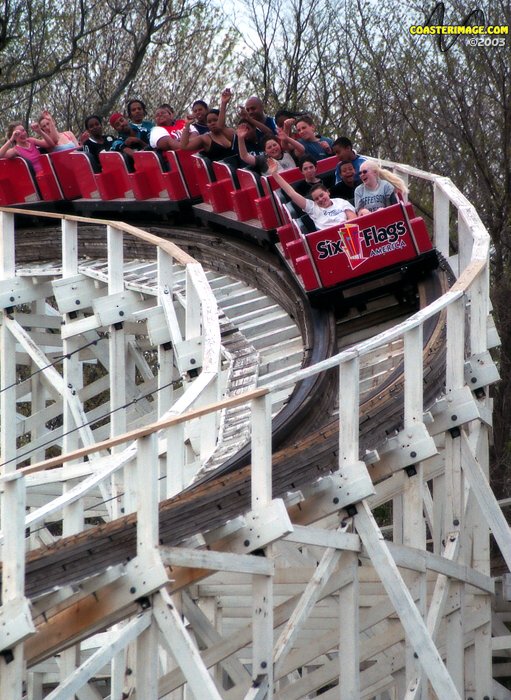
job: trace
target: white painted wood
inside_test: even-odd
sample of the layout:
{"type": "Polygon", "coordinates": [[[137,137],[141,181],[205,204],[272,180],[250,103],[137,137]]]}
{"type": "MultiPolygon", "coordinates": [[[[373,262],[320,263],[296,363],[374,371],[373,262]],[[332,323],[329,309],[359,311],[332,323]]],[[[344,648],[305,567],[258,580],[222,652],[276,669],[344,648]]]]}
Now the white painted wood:
{"type": "Polygon", "coordinates": [[[405,384],[404,411],[404,421],[405,429],[419,421],[422,420],[423,410],[423,365],[422,358],[423,338],[422,327],[420,326],[412,329],[405,334],[404,340],[405,384]]]}
{"type": "Polygon", "coordinates": [[[118,633],[115,639],[111,637],[106,647],[101,648],[90,657],[75,672],[59,685],[56,689],[46,696],[47,700],[68,700],[75,693],[96,673],[103,667],[105,663],[109,662],[115,653],[124,648],[151,624],[151,611],[146,611],[118,630],[118,633]]]}
{"type": "Polygon", "coordinates": [[[272,480],[271,427],[271,402],[268,394],[253,400],[251,404],[252,420],[252,466],[251,479],[252,509],[256,510],[261,507],[265,507],[272,499],[272,480]]]}
{"type": "MultiPolygon", "coordinates": [[[[296,638],[299,634],[302,626],[316,603],[324,587],[338,566],[343,552],[335,549],[327,549],[324,553],[321,561],[305,589],[302,597],[280,634],[273,653],[275,666],[275,673],[279,672],[286,656],[290,651],[296,638]]],[[[347,525],[342,525],[339,531],[343,532],[347,529],[347,525]]]]}
{"type": "Polygon", "coordinates": [[[428,678],[437,694],[441,697],[447,697],[458,700],[461,698],[428,632],[424,622],[411,597],[387,548],[371,513],[364,501],[360,506],[355,519],[356,528],[365,546],[369,552],[373,563],[384,585],[389,597],[392,601],[409,638],[418,656],[423,672],[428,678]]]}
{"type": "Polygon", "coordinates": [[[77,274],[78,268],[78,226],[76,221],[65,219],[62,220],[62,271],[63,277],[69,277],[77,274]]]}
{"type": "MultiPolygon", "coordinates": [[[[285,376],[276,369],[268,368],[269,390],[279,399],[299,379],[344,363],[344,377],[340,384],[346,416],[341,420],[340,457],[341,472],[303,488],[299,499],[289,498],[289,512],[299,525],[295,530],[282,501],[270,503],[271,491],[268,485],[271,462],[267,455],[261,461],[262,487],[258,479],[254,493],[261,493],[268,507],[256,508],[243,520],[225,525],[214,533],[205,533],[198,538],[213,548],[221,530],[226,538],[225,549],[239,555],[239,561],[235,562],[219,551],[206,555],[210,563],[218,567],[218,572],[209,581],[198,585],[197,590],[214,591],[223,607],[225,638],[204,652],[204,658],[214,665],[231,649],[231,653],[241,653],[243,662],[249,664],[253,652],[256,659],[265,657],[272,635],[272,625],[285,625],[299,605],[304,605],[307,582],[305,565],[323,555],[325,547],[334,548],[336,552],[348,550],[343,556],[356,560],[359,556],[364,565],[357,568],[358,594],[352,582],[339,572],[334,583],[326,581],[316,603],[300,625],[301,634],[295,638],[295,646],[287,655],[282,667],[281,685],[276,692],[282,698],[300,698],[339,677],[339,662],[353,671],[357,652],[351,654],[341,648],[341,660],[337,659],[339,632],[337,613],[326,593],[340,587],[343,595],[348,596],[351,625],[356,623],[356,608],[360,605],[360,660],[369,663],[356,680],[352,672],[349,684],[360,683],[360,697],[373,697],[378,694],[382,700],[403,695],[403,673],[405,657],[402,651],[395,653],[391,644],[402,645],[403,633],[393,616],[393,607],[385,597],[382,588],[368,564],[374,562],[378,571],[391,579],[387,584],[392,590],[392,600],[402,614],[416,603],[415,614],[422,613],[423,585],[427,575],[430,580],[433,572],[440,572],[428,616],[428,627],[434,637],[436,631],[441,646],[437,652],[447,654],[449,666],[458,686],[462,686],[460,669],[474,664],[476,645],[479,659],[476,672],[468,677],[470,691],[489,694],[494,691],[500,696],[502,691],[495,682],[491,689],[490,676],[491,643],[487,634],[489,619],[489,597],[494,587],[488,572],[487,522],[500,529],[499,538],[504,541],[509,535],[502,525],[485,487],[480,482],[487,472],[485,434],[491,422],[491,404],[467,396],[464,385],[483,365],[486,373],[481,381],[494,381],[495,375],[491,361],[486,359],[484,342],[479,336],[486,338],[488,237],[478,217],[448,179],[422,174],[435,187],[435,222],[439,245],[448,254],[448,222],[450,205],[458,209],[459,231],[469,240],[467,245],[462,241],[458,264],[467,268],[459,270],[460,278],[451,291],[433,305],[415,315],[400,326],[373,337],[314,368],[289,372],[285,376]],[[358,396],[361,374],[358,365],[366,366],[371,353],[379,353],[381,359],[388,348],[404,342],[407,379],[404,409],[406,431],[419,425],[421,434],[403,433],[392,449],[380,451],[389,464],[389,478],[378,485],[372,504],[385,503],[390,498],[397,498],[402,506],[401,526],[403,547],[387,546],[383,544],[373,526],[367,538],[374,550],[365,542],[361,552],[358,536],[335,536],[327,529],[337,526],[339,508],[355,505],[359,510],[366,505],[360,502],[375,490],[368,477],[365,465],[358,461],[358,396]],[[448,345],[447,396],[439,400],[437,407],[423,407],[421,397],[422,378],[418,370],[421,351],[419,339],[423,323],[434,314],[453,305],[458,305],[447,312],[448,345]],[[435,436],[434,450],[430,447],[417,454],[415,458],[424,460],[418,466],[418,474],[410,480],[399,471],[391,472],[409,464],[399,460],[408,442],[426,445],[435,436]],[[238,631],[250,614],[255,598],[256,608],[274,610],[269,596],[275,598],[276,606],[272,624],[255,616],[256,649],[252,650],[254,635],[250,625],[238,631]],[[250,569],[251,558],[240,554],[265,547],[272,542],[278,542],[285,537],[289,537],[280,553],[269,558],[258,557],[258,564],[250,569]],[[463,375],[465,304],[470,304],[470,350],[468,374],[463,375]],[[434,528],[435,556],[424,551],[424,521],[422,511],[425,506],[430,525],[434,528]],[[447,549],[440,557],[440,541],[452,533],[455,516],[458,521],[455,554],[451,558],[447,549]],[[255,597],[246,576],[236,573],[236,567],[248,560],[250,573],[257,575],[255,597]],[[479,499],[488,501],[477,524],[471,513],[474,496],[471,491],[477,491],[479,499]],[[403,575],[410,586],[409,594],[403,583],[394,577],[394,570],[386,571],[381,561],[389,562],[404,568],[403,575]],[[446,627],[456,628],[454,622],[462,613],[465,617],[465,641],[459,631],[449,634],[446,627]],[[464,448],[459,447],[464,439],[477,468],[471,462],[466,469],[464,448]],[[463,581],[469,584],[464,593],[468,603],[464,608],[460,595],[453,595],[451,590],[464,589],[463,581]],[[462,439],[443,434],[451,427],[462,427],[462,439]],[[297,578],[288,565],[302,562],[302,576],[297,578]],[[434,478],[433,491],[426,493],[425,481],[434,478]],[[297,682],[297,668],[304,668],[303,683],[297,682]],[[470,553],[472,559],[458,557],[458,550],[466,555],[470,553]],[[453,422],[451,409],[456,410],[457,419],[453,422]],[[467,477],[472,467],[476,473],[475,477],[467,477]],[[294,542],[302,546],[302,553],[293,546],[294,542]],[[314,522],[319,523],[308,532],[307,527],[314,522]],[[223,594],[230,586],[233,591],[231,595],[223,594]],[[245,600],[241,610],[236,600],[245,600]],[[443,473],[447,464],[447,486],[443,473]],[[445,620],[445,611],[449,612],[450,623],[445,620]],[[234,580],[237,584],[239,592],[234,592],[234,580]],[[237,619],[230,618],[236,608],[237,619]],[[424,432],[426,420],[429,433],[424,432]],[[330,649],[334,656],[328,661],[330,649]],[[415,357],[414,347],[419,355],[415,357]]],[[[208,413],[195,410],[201,400],[214,402],[219,393],[216,384],[220,353],[217,304],[205,292],[204,274],[193,262],[169,243],[121,223],[111,225],[109,249],[110,262],[106,261],[102,267],[95,262],[80,264],[80,270],[98,284],[97,298],[101,297],[108,282],[119,285],[114,293],[123,295],[126,289],[136,294],[152,296],[150,303],[156,303],[158,286],[168,284],[178,303],[186,309],[187,323],[181,357],[186,357],[199,335],[204,335],[203,373],[196,386],[177,402],[174,415],[179,417],[188,410],[196,421],[208,413]],[[144,261],[134,261],[125,266],[112,260],[122,258],[122,237],[125,233],[137,236],[147,242],[158,246],[160,259],[157,280],[155,276],[155,264],[144,261]],[[193,287],[196,298],[189,301],[183,293],[184,275],[181,270],[172,269],[172,257],[189,266],[186,283],[193,287]]],[[[134,470],[133,440],[144,436],[131,434],[118,442],[112,441],[103,447],[123,450],[110,458],[92,457],[89,463],[72,464],[83,459],[87,453],[77,451],[63,460],[66,467],[59,466],[52,478],[36,474],[41,465],[29,465],[39,479],[38,488],[46,486],[54,497],[63,483],[66,492],[61,501],[55,500],[50,507],[42,502],[36,517],[43,519],[62,505],[69,509],[74,502],[91,500],[90,489],[96,489],[105,481],[99,475],[116,473],[122,464],[134,470]],[[72,479],[80,479],[80,486],[74,487],[72,479]],[[101,471],[97,478],[92,475],[95,469],[101,471]]],[[[94,593],[104,606],[107,620],[121,607],[129,605],[138,595],[148,595],[166,585],[178,587],[181,583],[168,582],[162,563],[157,557],[150,561],[139,559],[128,567],[109,572],[111,590],[106,598],[99,581],[106,582],[105,574],[98,578],[98,584],[92,581],[84,582],[82,592],[94,593]],[[135,595],[129,592],[136,587],[135,595]]],[[[24,298],[37,305],[52,293],[49,282],[39,285],[34,298],[33,277],[38,275],[34,268],[26,271],[22,280],[16,278],[2,289],[17,300],[24,298]]],[[[264,322],[247,306],[245,298],[238,302],[235,296],[242,286],[227,280],[221,295],[227,305],[243,304],[243,323],[259,345],[268,340],[260,335],[264,322]]],[[[148,385],[152,379],[141,354],[133,353],[129,340],[134,332],[134,324],[126,323],[128,341],[120,353],[127,369],[123,378],[127,382],[127,370],[132,375],[135,364],[148,385]]],[[[79,345],[78,331],[85,334],[101,322],[101,314],[88,320],[78,320],[66,325],[61,337],[70,341],[65,347],[74,347],[71,340],[79,345]]],[[[155,502],[154,487],[144,498],[144,512],[139,522],[140,532],[147,532],[148,549],[153,550],[155,540],[154,513],[147,515],[151,509],[148,505],[155,502]]],[[[46,375],[41,387],[57,400],[57,409],[46,409],[38,419],[41,424],[55,417],[62,408],[58,377],[46,375]]],[[[80,597],[67,586],[37,602],[40,616],[51,605],[71,604],[80,597]]],[[[42,350],[41,361],[51,359],[60,351],[59,344],[47,338],[44,325],[33,331],[32,342],[42,350]]],[[[445,682],[444,673],[425,630],[419,626],[418,638],[430,655],[432,671],[438,686],[445,682]]],[[[229,698],[255,697],[266,694],[264,675],[260,686],[249,689],[238,665],[239,685],[227,693],[229,698]]],[[[6,278],[14,274],[14,229],[10,218],[6,239],[0,243],[6,256],[0,263],[9,273],[6,278]],[[10,243],[9,225],[13,229],[10,243]]],[[[160,431],[163,425],[179,428],[178,443],[172,443],[172,452],[179,454],[185,436],[192,436],[194,429],[184,428],[186,420],[152,427],[149,433],[160,431]]],[[[37,383],[32,382],[33,397],[26,388],[18,392],[18,399],[40,404],[42,394],[37,383]]],[[[63,268],[76,273],[70,238],[67,251],[63,252],[63,268]]],[[[157,448],[152,450],[151,462],[166,458],[164,439],[160,433],[157,448]]],[[[18,361],[37,364],[21,341],[16,357],[18,361]]],[[[184,549],[182,565],[188,567],[190,582],[194,580],[191,565],[196,557],[197,564],[202,564],[195,551],[188,559],[184,549]]],[[[268,421],[265,416],[259,425],[265,452],[268,448],[268,421]]],[[[284,338],[293,331],[275,326],[273,337],[287,347],[284,338]]],[[[56,265],[47,265],[40,276],[47,280],[60,274],[56,265]]],[[[168,418],[171,410],[170,401],[161,401],[159,416],[168,418]]],[[[267,316],[267,326],[272,328],[281,314],[275,308],[267,316]]],[[[420,173],[406,166],[397,166],[398,170],[412,179],[420,173]]],[[[90,349],[80,355],[80,362],[100,357],[90,349]]],[[[183,456],[178,479],[181,485],[185,483],[184,474],[188,469],[183,456]]],[[[168,465],[166,489],[171,491],[176,487],[168,465]]],[[[322,693],[326,700],[340,697],[338,688],[322,693]]],[[[88,700],[92,690],[85,689],[76,693],[81,700],[88,700]]],[[[172,357],[165,367],[167,381],[172,379],[172,357]]],[[[23,419],[23,428],[36,425],[36,419],[29,417],[23,419]]],[[[78,222],[74,217],[68,217],[66,225],[72,231],[78,222]]],[[[154,672],[148,680],[149,693],[154,694],[154,672]]],[[[151,316],[151,310],[138,312],[137,320],[151,316]]],[[[207,626],[197,617],[197,628],[207,633],[207,626]]],[[[203,692],[206,679],[201,676],[202,689],[200,697],[210,697],[208,691],[203,692]]],[[[172,677],[175,689],[180,672],[179,668],[172,677]]],[[[26,316],[25,331],[35,325],[26,316]]],[[[134,675],[142,677],[147,670],[145,665],[134,675]]],[[[111,299],[104,308],[117,305],[118,299],[111,299]]],[[[5,406],[16,406],[14,394],[5,406]]],[[[384,362],[382,358],[377,372],[385,372],[384,362]]],[[[446,694],[439,692],[439,696],[454,698],[449,689],[446,694]]],[[[111,373],[114,364],[107,360],[105,365],[111,373]]],[[[139,404],[137,418],[142,422],[143,416],[139,404]]],[[[174,566],[177,578],[181,576],[180,566],[174,566]]],[[[126,389],[127,399],[134,395],[132,389],[126,389]]],[[[79,412],[76,407],[70,414],[74,419],[79,412]]],[[[191,595],[195,595],[196,589],[189,583],[191,595]]],[[[409,629],[404,625],[407,634],[415,645],[409,629]]],[[[159,683],[159,693],[165,692],[163,684],[159,683]]],[[[215,410],[229,404],[220,402],[215,410]]],[[[421,661],[425,651],[421,648],[419,653],[421,661]]],[[[16,681],[22,675],[16,670],[16,681]]],[[[205,670],[196,665],[201,675],[205,670]]],[[[140,645],[144,637],[137,635],[140,645]]],[[[20,469],[21,475],[31,473],[20,469]]],[[[155,649],[154,641],[147,647],[155,649]]],[[[138,693],[141,700],[144,688],[138,693]]],[[[44,313],[38,308],[36,315],[44,313]]],[[[136,482],[130,475],[128,481],[136,482]]],[[[207,451],[204,444],[200,451],[207,451]]],[[[4,477],[0,484],[7,484],[4,477]]],[[[268,687],[270,695],[274,687],[268,687]]]]}
{"type": "Polygon", "coordinates": [[[163,588],[153,599],[153,614],[169,649],[181,668],[196,699],[207,698],[211,700],[222,700],[217,688],[203,663],[197,648],[193,643],[180,616],[177,611],[170,597],[163,588]]]}
{"type": "Polygon", "coordinates": [[[158,700],[158,628],[154,619],[151,624],[137,636],[136,643],[136,662],[135,667],[136,687],[144,689],[144,696],[145,700],[158,700]]]}
{"type": "Polygon", "coordinates": [[[463,642],[464,624],[464,617],[463,613],[464,605],[464,591],[462,586],[456,582],[452,582],[450,589],[450,606],[451,610],[446,617],[446,666],[459,693],[462,694],[465,688],[464,661],[464,646],[463,642]]]}
{"type": "Polygon", "coordinates": [[[479,464],[476,459],[465,435],[461,434],[461,450],[463,457],[463,469],[465,476],[469,482],[483,514],[499,547],[508,567],[511,568],[511,531],[486,478],[479,464]]]}
{"type": "Polygon", "coordinates": [[[142,559],[158,547],[159,541],[159,488],[158,484],[159,466],[157,450],[157,437],[154,433],[145,437],[140,438],[137,442],[137,451],[136,474],[137,486],[136,490],[137,496],[137,553],[142,559]]]}
{"type": "Polygon", "coordinates": [[[434,227],[435,243],[440,252],[447,258],[449,257],[449,199],[444,191],[439,187],[438,180],[434,185],[434,227]]]}
{"type": "MultiPolygon", "coordinates": [[[[189,623],[192,627],[196,635],[210,649],[215,650],[218,646],[226,641],[209,621],[199,606],[194,603],[188,594],[183,592],[182,596],[183,604],[183,611],[189,623]]],[[[235,684],[250,683],[250,675],[247,669],[233,656],[223,660],[221,666],[235,684]]],[[[215,604],[217,606],[217,598],[212,598],[215,604]]]]}
{"type": "Polygon", "coordinates": [[[358,574],[359,562],[356,553],[344,553],[343,563],[351,573],[352,581],[339,590],[339,676],[340,700],[358,700],[360,696],[360,649],[359,610],[358,604],[359,600],[359,585],[358,574]]]}
{"type": "MultiPolygon", "coordinates": [[[[252,580],[253,591],[252,614],[253,635],[252,642],[252,683],[259,688],[267,682],[267,691],[264,696],[268,700],[273,700],[273,675],[274,671],[273,654],[273,591],[272,580],[270,576],[253,575],[252,580]]],[[[252,698],[261,697],[257,692],[252,698]]],[[[252,697],[248,693],[247,697],[252,697]]]]}
{"type": "Polygon", "coordinates": [[[306,527],[294,524],[293,532],[286,537],[286,541],[298,543],[338,549],[359,552],[361,548],[360,539],[355,533],[347,533],[345,527],[335,531],[317,528],[310,526],[306,527]]]}
{"type": "Polygon", "coordinates": [[[217,552],[210,550],[195,550],[182,547],[171,547],[160,545],[159,550],[163,563],[168,566],[183,566],[202,569],[218,570],[224,572],[233,572],[271,576],[274,572],[274,563],[270,560],[262,557],[223,552],[217,552]]]}

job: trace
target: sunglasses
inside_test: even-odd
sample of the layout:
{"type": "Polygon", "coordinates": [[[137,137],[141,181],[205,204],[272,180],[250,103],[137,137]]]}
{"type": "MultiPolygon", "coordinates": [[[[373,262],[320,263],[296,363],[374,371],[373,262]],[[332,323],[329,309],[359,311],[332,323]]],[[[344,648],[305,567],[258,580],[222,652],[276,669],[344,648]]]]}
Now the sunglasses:
{"type": "Polygon", "coordinates": [[[370,171],[366,169],[367,170],[362,170],[358,171],[361,173],[359,174],[365,174],[369,172],[370,172],[370,171]]]}

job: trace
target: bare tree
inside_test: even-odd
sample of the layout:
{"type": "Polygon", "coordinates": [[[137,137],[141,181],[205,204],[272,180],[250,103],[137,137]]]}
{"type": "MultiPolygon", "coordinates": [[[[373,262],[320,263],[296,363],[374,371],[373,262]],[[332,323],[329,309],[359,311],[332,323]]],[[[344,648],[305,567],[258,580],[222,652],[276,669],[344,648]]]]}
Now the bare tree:
{"type": "MultiPolygon", "coordinates": [[[[86,113],[94,111],[104,115],[119,107],[131,86],[143,81],[144,73],[148,73],[147,87],[150,92],[153,73],[150,69],[160,62],[165,67],[173,48],[180,46],[181,54],[174,52],[175,70],[182,61],[184,51],[195,54],[194,74],[206,73],[212,61],[212,51],[217,45],[211,33],[215,30],[223,38],[218,16],[208,3],[201,0],[140,0],[136,3],[129,3],[124,0],[111,0],[104,2],[77,0],[64,6],[59,0],[8,0],[4,4],[3,28],[6,36],[0,56],[0,91],[5,95],[0,112],[4,121],[22,117],[27,121],[34,110],[45,107],[54,112],[58,125],[77,128],[86,113]],[[187,42],[197,39],[205,42],[201,49],[191,51],[187,42]]],[[[228,38],[225,45],[229,51],[233,42],[228,38]]],[[[226,50],[220,50],[221,60],[225,59],[226,50]]]]}

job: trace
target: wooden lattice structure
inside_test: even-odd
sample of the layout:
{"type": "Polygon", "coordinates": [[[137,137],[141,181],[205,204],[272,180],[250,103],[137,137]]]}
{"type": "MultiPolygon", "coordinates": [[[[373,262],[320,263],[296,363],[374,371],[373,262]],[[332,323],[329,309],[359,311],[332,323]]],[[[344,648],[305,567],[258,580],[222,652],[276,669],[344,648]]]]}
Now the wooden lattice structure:
{"type": "MultiPolygon", "coordinates": [[[[510,698],[505,682],[511,645],[507,576],[491,577],[490,530],[508,568],[511,564],[510,530],[488,483],[488,448],[492,409],[488,388],[499,376],[488,349],[497,343],[489,308],[489,238],[474,209],[447,179],[395,165],[401,176],[428,180],[433,187],[435,244],[458,278],[448,292],[404,322],[315,365],[225,399],[220,316],[205,273],[194,260],[171,244],[123,223],[93,222],[105,229],[107,257],[104,281],[80,255],[80,220],[62,218],[62,260],[21,272],[16,265],[17,235],[13,210],[2,211],[0,369],[1,452],[2,604],[0,611],[0,698],[7,700],[128,698],[286,700],[319,697],[325,699],[510,698]],[[272,400],[306,377],[335,369],[339,371],[338,461],[327,474],[274,497],[271,440],[272,400]],[[216,448],[216,436],[228,409],[249,406],[251,456],[249,506],[243,513],[194,532],[189,492],[176,496],[216,448]],[[360,369],[397,346],[402,348],[402,372],[394,393],[402,414],[400,430],[361,454],[360,369]],[[432,360],[424,350],[424,327],[433,320],[442,330],[445,364],[435,401],[423,402],[432,360]],[[123,249],[127,236],[157,248],[151,284],[133,283],[123,249]],[[161,543],[166,506],[179,510],[191,534],[174,546],[161,543]],[[119,560],[113,547],[100,558],[95,544],[101,539],[120,543],[135,531],[134,556],[119,560]],[[85,384],[85,368],[99,364],[109,369],[85,384]],[[97,407],[86,404],[92,395],[101,398],[97,407]],[[383,533],[378,521],[384,514],[389,519],[383,533]],[[457,215],[457,230],[450,231],[450,217],[457,215]],[[44,460],[50,446],[59,454],[44,460]],[[450,233],[458,250],[452,255],[450,233]],[[156,401],[146,395],[157,388],[156,401]]],[[[200,490],[206,504],[208,486],[200,490]]]]}

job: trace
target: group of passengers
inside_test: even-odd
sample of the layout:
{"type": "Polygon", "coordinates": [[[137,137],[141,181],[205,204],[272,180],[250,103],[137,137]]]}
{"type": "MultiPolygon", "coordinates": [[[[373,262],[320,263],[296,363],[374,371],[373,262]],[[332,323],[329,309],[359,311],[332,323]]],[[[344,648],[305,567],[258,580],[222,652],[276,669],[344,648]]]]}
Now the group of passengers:
{"type": "Polygon", "coordinates": [[[262,101],[253,95],[237,111],[237,127],[226,126],[227,109],[232,97],[232,91],[228,87],[221,94],[219,109],[210,109],[205,101],[197,100],[192,104],[191,113],[183,119],[178,119],[169,103],[160,104],[154,113],[154,122],[148,119],[146,107],[141,99],[129,99],[125,113],[114,112],[108,122],[116,134],[112,136],[104,133],[101,116],[91,115],[85,119],[85,130],[78,139],[69,131],[59,132],[51,115],[45,110],[31,128],[38,136],[30,137],[21,122],[13,122],[8,126],[6,142],[0,148],[0,159],[20,156],[29,162],[36,174],[41,171],[40,153],[79,149],[87,153],[95,172],[101,172],[100,153],[108,150],[122,152],[129,168],[133,168],[133,154],[140,150],[153,150],[160,154],[169,150],[198,150],[212,161],[228,159],[241,166],[248,165],[261,174],[270,174],[294,204],[310,216],[317,228],[326,228],[393,204],[406,195],[406,184],[394,174],[379,167],[376,162],[357,155],[348,137],[332,138],[318,134],[314,121],[309,114],[281,110],[273,117],[266,115],[262,101]],[[304,178],[291,186],[281,173],[298,166],[304,178]],[[339,161],[334,171],[319,172],[318,162],[335,155],[339,161]]]}

